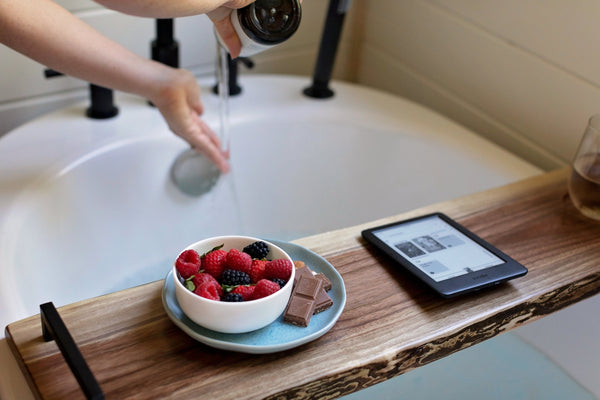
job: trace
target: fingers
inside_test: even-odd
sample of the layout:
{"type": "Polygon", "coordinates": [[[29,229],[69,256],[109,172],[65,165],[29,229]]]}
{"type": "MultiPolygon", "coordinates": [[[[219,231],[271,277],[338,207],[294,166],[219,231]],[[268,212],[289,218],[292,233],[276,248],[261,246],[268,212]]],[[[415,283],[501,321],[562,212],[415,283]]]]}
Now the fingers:
{"type": "Polygon", "coordinates": [[[229,156],[228,151],[223,150],[221,142],[218,136],[205,122],[201,120],[200,115],[197,111],[193,109],[194,106],[185,101],[174,101],[165,105],[158,103],[157,107],[165,119],[172,132],[187,142],[194,150],[203,155],[217,167],[221,172],[226,173],[230,171],[230,166],[228,160],[229,156]]]}
{"type": "Polygon", "coordinates": [[[222,150],[221,142],[216,134],[200,117],[203,112],[203,106],[200,97],[200,88],[194,76],[187,70],[170,68],[160,65],[160,78],[154,82],[161,82],[158,89],[151,91],[153,95],[149,97],[152,102],[160,111],[172,132],[186,141],[198,152],[204,155],[224,173],[229,172],[228,154],[222,150]]]}
{"type": "Polygon", "coordinates": [[[235,9],[241,8],[250,4],[254,2],[256,0],[230,0],[226,2],[225,1],[224,6],[228,8],[235,9]]]}
{"type": "Polygon", "coordinates": [[[187,101],[191,109],[199,115],[202,115],[204,111],[204,108],[202,103],[200,99],[200,95],[199,90],[196,92],[188,93],[187,96],[187,101]]]}
{"type": "Polygon", "coordinates": [[[216,133],[205,123],[200,119],[199,115],[191,111],[191,115],[183,118],[169,115],[165,113],[165,118],[169,121],[169,125],[173,133],[185,140],[196,151],[204,156],[216,166],[221,172],[226,173],[230,171],[230,166],[228,160],[229,156],[228,151],[223,150],[221,142],[216,133]],[[181,119],[188,120],[182,123],[181,119]]]}
{"type": "Polygon", "coordinates": [[[208,14],[209,18],[211,19],[217,32],[223,43],[227,48],[232,58],[238,57],[241,51],[242,44],[231,22],[230,15],[232,10],[229,8],[221,7],[208,14]]]}
{"type": "Polygon", "coordinates": [[[222,145],[220,139],[212,129],[197,116],[196,116],[194,122],[197,128],[191,135],[185,138],[195,151],[196,151],[208,158],[221,172],[226,173],[230,171],[230,166],[228,160],[229,156],[228,152],[222,150],[222,145]]]}

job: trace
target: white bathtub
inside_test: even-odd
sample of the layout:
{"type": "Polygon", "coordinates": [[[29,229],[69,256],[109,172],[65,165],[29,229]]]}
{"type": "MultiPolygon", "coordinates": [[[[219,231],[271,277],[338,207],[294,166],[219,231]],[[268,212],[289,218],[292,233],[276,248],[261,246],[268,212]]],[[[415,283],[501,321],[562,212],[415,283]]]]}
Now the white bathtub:
{"type": "MultiPolygon", "coordinates": [[[[308,78],[273,76],[242,77],[243,95],[231,99],[231,127],[232,169],[207,196],[193,197],[180,192],[170,179],[169,170],[175,157],[188,146],[169,132],[157,111],[136,97],[118,96],[119,117],[101,122],[81,117],[86,104],[79,104],[32,121],[0,138],[0,326],[37,313],[40,302],[52,301],[58,306],[163,278],[180,248],[205,236],[224,233],[238,233],[287,240],[389,216],[424,205],[476,192],[537,174],[540,170],[436,113],[403,99],[354,85],[334,82],[335,99],[315,100],[304,97],[300,90],[310,82],[308,78]]],[[[23,382],[11,383],[16,369],[3,339],[0,345],[0,398],[24,398],[23,382]]],[[[207,123],[217,125],[217,98],[210,93],[208,79],[203,94],[207,123]]]]}

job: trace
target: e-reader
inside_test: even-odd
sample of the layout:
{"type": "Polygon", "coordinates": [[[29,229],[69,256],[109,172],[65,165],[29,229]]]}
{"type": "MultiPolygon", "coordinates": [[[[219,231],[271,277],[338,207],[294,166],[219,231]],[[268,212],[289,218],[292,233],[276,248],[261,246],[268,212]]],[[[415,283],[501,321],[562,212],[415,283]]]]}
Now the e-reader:
{"type": "Polygon", "coordinates": [[[364,238],[390,257],[396,265],[409,271],[437,292],[444,297],[451,297],[481,289],[525,275],[528,271],[525,267],[441,212],[422,216],[367,229],[361,232],[364,238]]]}

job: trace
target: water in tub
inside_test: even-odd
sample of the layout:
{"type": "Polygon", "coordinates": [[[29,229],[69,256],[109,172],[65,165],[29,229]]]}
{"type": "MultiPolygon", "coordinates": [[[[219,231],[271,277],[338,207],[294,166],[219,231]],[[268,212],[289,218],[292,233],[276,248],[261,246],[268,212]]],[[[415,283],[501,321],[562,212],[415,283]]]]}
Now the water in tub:
{"type": "MultiPolygon", "coordinates": [[[[188,146],[170,133],[156,110],[147,107],[144,100],[121,94],[117,99],[122,112],[115,120],[89,121],[80,115],[86,104],[79,104],[38,119],[0,138],[0,264],[4,270],[0,285],[0,321],[3,325],[37,313],[40,302],[52,301],[58,306],[165,277],[179,249],[207,235],[238,233],[287,240],[383,218],[429,204],[497,186],[539,173],[538,169],[441,116],[406,100],[352,84],[335,83],[336,98],[325,101],[309,100],[300,93],[310,80],[302,77],[256,76],[243,78],[244,94],[229,100],[232,171],[227,177],[237,196],[219,200],[219,184],[206,195],[195,196],[184,193],[174,183],[169,174],[174,161],[188,146]],[[238,208],[240,217],[227,219],[238,208]]],[[[0,347],[2,370],[0,384],[3,399],[24,399],[23,386],[10,384],[19,374],[3,340],[0,347]]],[[[210,94],[212,78],[202,82],[207,124],[219,126],[218,99],[210,94]]]]}

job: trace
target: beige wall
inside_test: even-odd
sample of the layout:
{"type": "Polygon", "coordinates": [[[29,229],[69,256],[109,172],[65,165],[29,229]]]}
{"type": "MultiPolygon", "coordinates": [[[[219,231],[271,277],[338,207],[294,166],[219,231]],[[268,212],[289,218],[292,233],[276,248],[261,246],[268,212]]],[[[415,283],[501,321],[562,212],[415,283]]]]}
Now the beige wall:
{"type": "Polygon", "coordinates": [[[493,1],[471,0],[381,0],[375,1],[362,0],[366,5],[366,27],[358,80],[362,83],[393,92],[427,105],[544,168],[551,168],[570,162],[589,116],[600,110],[600,53],[596,51],[600,29],[597,18],[600,13],[600,3],[592,0],[515,0],[493,1]]]}

